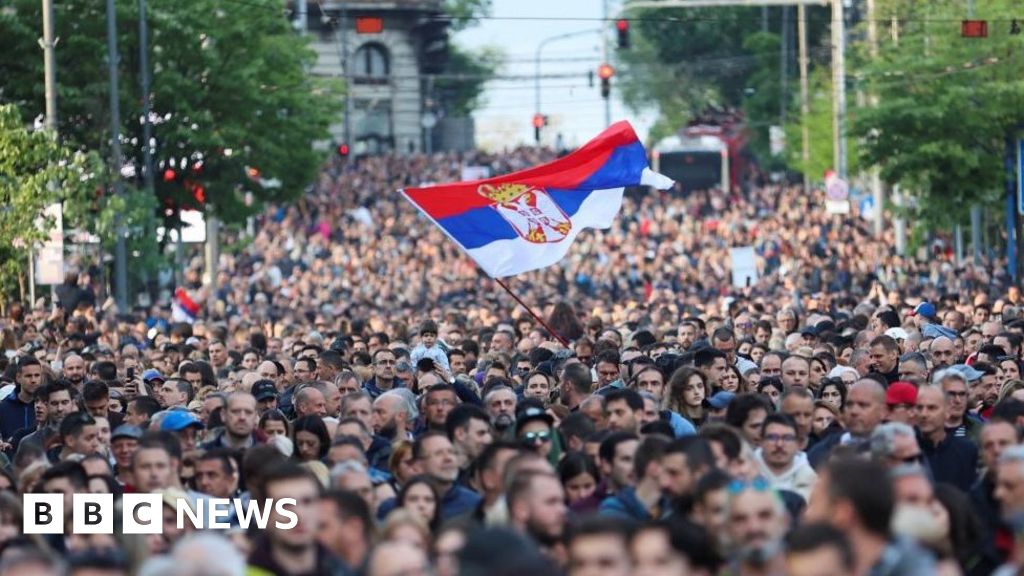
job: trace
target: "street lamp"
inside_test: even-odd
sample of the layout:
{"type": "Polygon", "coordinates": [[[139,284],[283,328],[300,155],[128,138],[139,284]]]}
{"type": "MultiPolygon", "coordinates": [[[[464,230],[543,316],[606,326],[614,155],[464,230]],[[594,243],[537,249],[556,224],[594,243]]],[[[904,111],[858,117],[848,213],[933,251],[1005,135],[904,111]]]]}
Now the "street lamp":
{"type": "Polygon", "coordinates": [[[556,41],[603,32],[600,28],[555,35],[544,39],[538,44],[535,55],[535,115],[541,115],[541,99],[540,78],[541,54],[544,47],[548,44],[556,41]]]}

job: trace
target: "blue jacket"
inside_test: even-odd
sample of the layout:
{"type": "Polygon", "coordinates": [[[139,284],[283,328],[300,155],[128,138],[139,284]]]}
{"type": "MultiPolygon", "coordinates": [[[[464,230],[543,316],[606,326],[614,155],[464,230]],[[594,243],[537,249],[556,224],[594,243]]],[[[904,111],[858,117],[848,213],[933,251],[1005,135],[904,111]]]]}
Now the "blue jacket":
{"type": "MultiPolygon", "coordinates": [[[[617,494],[610,496],[602,501],[598,510],[598,514],[603,516],[642,521],[649,521],[654,519],[644,505],[638,498],[634,487],[628,487],[620,490],[617,494]]],[[[661,517],[667,517],[671,512],[671,504],[666,498],[662,498],[660,503],[661,517]]]]}
{"type": "Polygon", "coordinates": [[[667,420],[672,428],[676,438],[681,438],[687,436],[692,436],[697,434],[697,430],[693,423],[676,412],[670,411],[665,411],[667,414],[667,420]]]}
{"type": "Polygon", "coordinates": [[[20,386],[19,384],[10,394],[0,402],[0,435],[5,439],[9,439],[19,430],[26,428],[34,428],[36,424],[34,408],[34,404],[22,402],[19,398],[20,386]]]}

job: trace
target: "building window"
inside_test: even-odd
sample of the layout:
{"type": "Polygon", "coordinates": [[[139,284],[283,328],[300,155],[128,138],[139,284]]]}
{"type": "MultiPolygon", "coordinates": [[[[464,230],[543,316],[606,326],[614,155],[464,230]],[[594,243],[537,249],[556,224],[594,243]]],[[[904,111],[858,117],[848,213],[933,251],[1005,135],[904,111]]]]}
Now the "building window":
{"type": "Polygon", "coordinates": [[[355,81],[361,83],[386,83],[390,72],[390,64],[387,50],[383,45],[376,43],[363,44],[355,53],[353,65],[355,81]]]}

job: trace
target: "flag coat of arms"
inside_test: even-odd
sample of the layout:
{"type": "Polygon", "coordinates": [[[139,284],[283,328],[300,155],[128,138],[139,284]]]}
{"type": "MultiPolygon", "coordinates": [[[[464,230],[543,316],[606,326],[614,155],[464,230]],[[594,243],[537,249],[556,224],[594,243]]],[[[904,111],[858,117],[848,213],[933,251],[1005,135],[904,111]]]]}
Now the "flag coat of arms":
{"type": "Polygon", "coordinates": [[[646,152],[629,122],[618,122],[573,153],[547,164],[489,179],[401,190],[402,194],[449,236],[491,277],[501,278],[549,266],[558,262],[565,256],[577,235],[585,228],[610,228],[621,207],[624,187],[644,185],[662,189],[670,188],[674,181],[649,169],[646,152]]]}

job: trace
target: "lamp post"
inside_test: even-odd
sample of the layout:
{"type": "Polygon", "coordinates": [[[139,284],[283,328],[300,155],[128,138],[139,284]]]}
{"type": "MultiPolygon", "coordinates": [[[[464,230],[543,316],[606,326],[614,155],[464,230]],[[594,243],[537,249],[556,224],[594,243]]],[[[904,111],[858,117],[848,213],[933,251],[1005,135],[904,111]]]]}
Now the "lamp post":
{"type": "MultiPolygon", "coordinates": [[[[541,54],[544,47],[553,42],[576,37],[597,33],[603,30],[599,28],[561,34],[549,37],[544,39],[538,44],[535,54],[535,115],[541,115],[541,93],[540,82],[541,54]]],[[[538,137],[537,141],[538,147],[540,142],[538,137]]]]}

